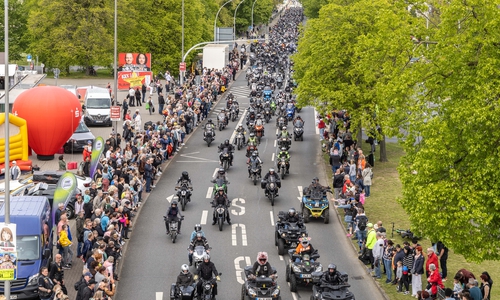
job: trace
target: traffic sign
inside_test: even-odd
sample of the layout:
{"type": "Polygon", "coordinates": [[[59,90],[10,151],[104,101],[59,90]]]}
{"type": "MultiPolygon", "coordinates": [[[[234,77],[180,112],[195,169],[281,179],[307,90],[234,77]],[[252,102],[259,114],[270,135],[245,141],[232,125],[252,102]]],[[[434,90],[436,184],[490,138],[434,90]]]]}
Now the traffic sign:
{"type": "Polygon", "coordinates": [[[30,62],[32,61],[32,57],[31,54],[28,54],[27,57],[27,61],[30,62]]]}
{"type": "Polygon", "coordinates": [[[181,62],[179,65],[179,71],[181,72],[185,72],[186,70],[186,64],[185,62],[181,62]]]}

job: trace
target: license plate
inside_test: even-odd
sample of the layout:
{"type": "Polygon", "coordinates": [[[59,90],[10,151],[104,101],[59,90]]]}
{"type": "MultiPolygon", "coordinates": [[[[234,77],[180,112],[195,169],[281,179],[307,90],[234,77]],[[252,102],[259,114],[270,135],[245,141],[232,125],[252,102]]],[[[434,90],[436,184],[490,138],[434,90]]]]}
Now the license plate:
{"type": "Polygon", "coordinates": [[[312,275],[310,274],[301,274],[300,277],[303,278],[312,278],[312,275]]]}
{"type": "Polygon", "coordinates": [[[19,297],[16,295],[10,295],[10,299],[16,299],[19,297]]]}
{"type": "Polygon", "coordinates": [[[96,121],[96,123],[103,123],[103,121],[96,121]]]}
{"type": "Polygon", "coordinates": [[[265,298],[256,298],[256,300],[272,300],[272,298],[267,297],[265,298]]]}

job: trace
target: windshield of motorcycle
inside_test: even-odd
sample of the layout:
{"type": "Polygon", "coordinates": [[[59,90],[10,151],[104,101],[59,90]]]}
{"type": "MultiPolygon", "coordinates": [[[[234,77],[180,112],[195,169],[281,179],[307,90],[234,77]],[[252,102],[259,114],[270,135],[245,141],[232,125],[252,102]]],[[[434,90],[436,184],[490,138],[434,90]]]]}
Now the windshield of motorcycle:
{"type": "Polygon", "coordinates": [[[299,128],[302,128],[303,126],[303,122],[301,121],[296,121],[295,126],[299,128]]]}
{"type": "Polygon", "coordinates": [[[224,179],[222,178],[217,178],[216,183],[217,187],[222,187],[224,184],[224,179]]]}

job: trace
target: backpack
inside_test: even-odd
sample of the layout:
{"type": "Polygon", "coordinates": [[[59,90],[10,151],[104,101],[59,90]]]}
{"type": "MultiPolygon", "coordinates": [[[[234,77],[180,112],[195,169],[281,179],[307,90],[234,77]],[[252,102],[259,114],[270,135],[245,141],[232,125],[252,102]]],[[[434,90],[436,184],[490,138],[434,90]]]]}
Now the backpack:
{"type": "Polygon", "coordinates": [[[360,216],[359,220],[358,221],[358,226],[359,230],[364,231],[366,229],[367,225],[367,220],[366,216],[360,216]]]}
{"type": "Polygon", "coordinates": [[[86,284],[86,283],[83,276],[76,282],[75,281],[74,287],[75,291],[78,291],[80,287],[82,284],[86,284]]]}
{"type": "Polygon", "coordinates": [[[408,271],[409,271],[407,266],[403,266],[402,271],[403,275],[408,275],[408,271]]]}

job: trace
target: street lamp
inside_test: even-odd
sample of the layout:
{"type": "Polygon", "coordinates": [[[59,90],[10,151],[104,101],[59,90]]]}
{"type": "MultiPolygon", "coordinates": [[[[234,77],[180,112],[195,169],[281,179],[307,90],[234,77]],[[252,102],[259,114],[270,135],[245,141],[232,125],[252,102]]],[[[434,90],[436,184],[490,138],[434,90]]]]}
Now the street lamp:
{"type": "Polygon", "coordinates": [[[254,29],[254,7],[257,0],[254,0],[253,4],[252,5],[251,16],[251,20],[252,32],[254,29]]]}
{"type": "MultiPolygon", "coordinates": [[[[182,0],[182,7],[181,12],[182,10],[181,23],[182,28],[181,31],[181,59],[183,58],[184,54],[184,0],[182,0]]],[[[184,72],[186,71],[180,71],[180,82],[182,86],[184,83],[184,72]]]]}
{"type": "Polygon", "coordinates": [[[217,33],[216,29],[218,16],[220,12],[224,6],[230,3],[235,0],[229,0],[223,4],[219,9],[216,15],[214,23],[214,42],[218,41],[217,40],[217,33]]]}
{"type": "Polygon", "coordinates": [[[236,31],[235,24],[236,20],[236,16],[239,6],[246,0],[242,0],[237,6],[234,13],[233,22],[233,40],[236,40],[236,31]]]}

